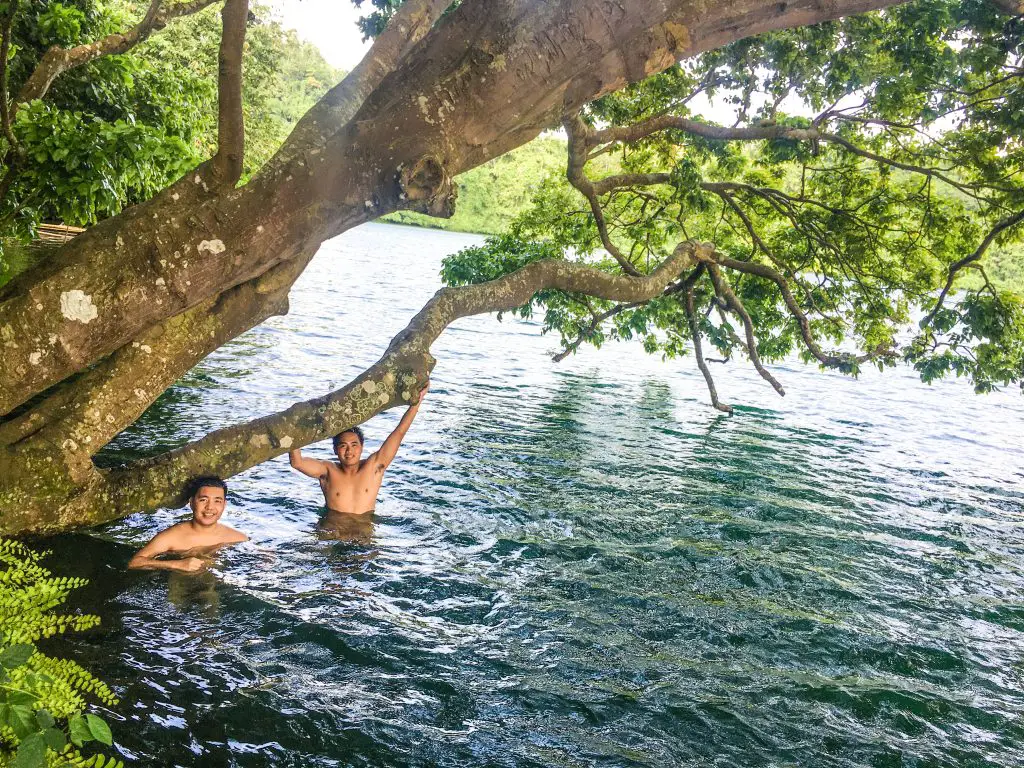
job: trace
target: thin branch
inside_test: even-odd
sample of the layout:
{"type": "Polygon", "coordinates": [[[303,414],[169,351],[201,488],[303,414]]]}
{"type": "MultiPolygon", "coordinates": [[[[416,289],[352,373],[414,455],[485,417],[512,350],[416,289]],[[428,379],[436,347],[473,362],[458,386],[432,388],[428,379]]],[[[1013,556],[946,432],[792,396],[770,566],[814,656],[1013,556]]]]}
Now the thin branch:
{"type": "Polygon", "coordinates": [[[212,174],[215,184],[220,187],[231,187],[241,178],[244,156],[244,121],[242,99],[242,58],[248,13],[248,0],[226,0],[222,10],[222,31],[218,62],[218,148],[212,164],[212,174]]]}
{"type": "Polygon", "coordinates": [[[701,338],[695,312],[693,292],[692,287],[685,291],[685,310],[690,329],[696,362],[706,382],[713,407],[720,411],[731,414],[733,410],[732,406],[721,402],[718,397],[717,391],[710,370],[705,361],[702,348],[701,338]]]}
{"type": "Polygon", "coordinates": [[[18,144],[11,127],[10,110],[8,87],[8,61],[13,21],[18,5],[17,0],[9,0],[9,9],[2,21],[2,40],[0,40],[0,117],[4,135],[7,139],[9,147],[8,156],[10,158],[10,151],[16,149],[18,144]]]}
{"type": "Polygon", "coordinates": [[[998,222],[982,241],[974,252],[952,264],[949,268],[946,283],[939,295],[935,305],[921,323],[922,327],[930,325],[941,308],[948,294],[952,287],[957,273],[965,267],[979,260],[999,234],[1024,220],[1024,209],[998,222]]]}
{"type": "Polygon", "coordinates": [[[147,13],[140,23],[126,32],[111,34],[95,42],[67,49],[53,46],[43,55],[33,72],[23,85],[15,100],[15,106],[44,96],[56,78],[67,71],[85,64],[100,57],[124,53],[145,40],[155,31],[161,30],[173,19],[197,13],[218,0],[195,0],[161,9],[161,0],[151,0],[147,13]]]}
{"type": "Polygon", "coordinates": [[[752,321],[745,307],[733,291],[715,263],[709,263],[708,268],[711,278],[717,292],[721,294],[726,301],[730,309],[741,318],[745,331],[749,359],[761,377],[770,384],[780,396],[784,396],[785,392],[783,388],[770,372],[765,369],[756,350],[756,340],[754,336],[752,321]]]}
{"type": "Polygon", "coordinates": [[[626,274],[636,276],[640,274],[634,265],[623,255],[621,251],[610,239],[605,218],[592,182],[586,177],[584,169],[587,159],[587,140],[588,129],[578,113],[565,118],[564,125],[569,138],[567,150],[568,158],[566,176],[571,185],[581,192],[588,201],[604,247],[616,260],[626,274]]]}
{"type": "Polygon", "coordinates": [[[675,128],[706,139],[725,141],[734,140],[761,140],[784,139],[800,141],[822,141],[839,145],[857,156],[907,171],[934,177],[971,196],[977,198],[976,190],[983,188],[1011,191],[989,185],[965,184],[949,177],[937,169],[896,160],[861,148],[838,135],[821,131],[817,128],[795,128],[778,125],[729,128],[710,124],[675,115],[663,115],[628,126],[612,127],[591,133],[586,139],[586,149],[608,142],[620,142],[631,143],[657,132],[675,128]]]}

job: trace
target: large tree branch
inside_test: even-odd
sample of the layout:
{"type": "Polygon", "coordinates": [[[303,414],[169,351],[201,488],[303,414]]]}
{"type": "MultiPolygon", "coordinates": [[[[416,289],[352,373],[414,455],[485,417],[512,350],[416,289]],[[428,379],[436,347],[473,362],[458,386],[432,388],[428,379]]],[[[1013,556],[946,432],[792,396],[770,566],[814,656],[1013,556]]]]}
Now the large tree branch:
{"type": "Polygon", "coordinates": [[[393,15],[384,31],[379,35],[363,58],[343,80],[323,96],[299,121],[273,161],[280,162],[285,158],[293,156],[295,152],[304,150],[342,128],[354,115],[365,100],[387,75],[391,73],[413,48],[430,30],[453,0],[406,0],[393,15]]]}
{"type": "Polygon", "coordinates": [[[0,443],[22,450],[30,443],[48,444],[58,453],[77,453],[90,458],[119,433],[137,419],[153,401],[186,372],[217,348],[270,317],[287,313],[289,289],[309,261],[310,255],[283,264],[262,275],[163,323],[119,350],[78,379],[64,385],[40,404],[17,418],[0,425],[0,443]]]}
{"type": "Polygon", "coordinates": [[[147,13],[141,22],[127,32],[111,34],[93,43],[79,45],[68,49],[52,46],[42,57],[34,70],[22,87],[15,100],[15,106],[44,96],[56,78],[68,70],[81,66],[100,57],[124,53],[145,40],[155,31],[162,29],[173,19],[196,13],[218,0],[193,0],[161,9],[161,0],[151,0],[147,13]]]}
{"type": "Polygon", "coordinates": [[[213,183],[219,187],[232,187],[241,176],[244,158],[244,123],[242,97],[242,79],[243,75],[242,58],[248,14],[248,0],[226,0],[222,10],[222,32],[218,58],[218,148],[212,164],[213,183]]]}
{"type": "Polygon", "coordinates": [[[432,168],[431,178],[445,180],[535,137],[589,100],[658,71],[682,58],[764,30],[814,23],[895,4],[892,0],[844,0],[824,5],[816,0],[793,0],[783,7],[763,0],[746,0],[710,6],[690,0],[634,0],[626,5],[594,0],[562,0],[539,4],[532,0],[464,0],[374,89],[345,129],[298,150],[288,161],[274,165],[245,186],[185,208],[172,204],[174,193],[137,207],[75,239],[52,261],[5,288],[0,302],[0,331],[20,340],[0,357],[0,414],[109,354],[156,323],[258,275],[270,267],[356,225],[402,207],[424,207],[434,196],[412,200],[405,180],[408,169],[432,168]]]}

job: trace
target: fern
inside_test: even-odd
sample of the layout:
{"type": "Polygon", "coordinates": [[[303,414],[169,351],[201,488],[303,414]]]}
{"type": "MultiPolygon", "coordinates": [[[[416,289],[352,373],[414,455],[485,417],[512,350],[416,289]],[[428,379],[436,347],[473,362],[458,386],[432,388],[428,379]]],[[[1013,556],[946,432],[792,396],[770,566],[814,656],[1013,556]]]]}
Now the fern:
{"type": "Polygon", "coordinates": [[[63,604],[71,591],[86,585],[85,579],[53,576],[40,562],[47,553],[37,553],[20,542],[0,539],[0,764],[26,768],[55,768],[60,765],[81,768],[122,768],[121,761],[101,755],[84,756],[79,750],[89,741],[112,745],[110,729],[100,717],[84,712],[89,696],[110,707],[118,702],[111,690],[74,661],[47,656],[36,648],[36,641],[69,631],[81,631],[98,625],[99,616],[58,613],[54,610],[63,604]]]}

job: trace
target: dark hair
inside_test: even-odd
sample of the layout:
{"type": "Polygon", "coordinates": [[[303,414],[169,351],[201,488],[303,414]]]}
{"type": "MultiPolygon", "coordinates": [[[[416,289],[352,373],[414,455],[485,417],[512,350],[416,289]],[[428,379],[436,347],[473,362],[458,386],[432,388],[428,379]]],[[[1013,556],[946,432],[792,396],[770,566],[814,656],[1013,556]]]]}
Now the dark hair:
{"type": "Polygon", "coordinates": [[[357,426],[347,429],[336,435],[332,439],[332,447],[334,451],[337,451],[342,435],[349,432],[354,433],[357,437],[361,445],[365,444],[365,440],[363,432],[360,427],[357,426]]]}
{"type": "Polygon", "coordinates": [[[200,476],[191,480],[188,486],[188,495],[190,500],[194,498],[203,487],[215,487],[221,489],[227,496],[227,484],[218,476],[209,475],[207,476],[200,476]]]}

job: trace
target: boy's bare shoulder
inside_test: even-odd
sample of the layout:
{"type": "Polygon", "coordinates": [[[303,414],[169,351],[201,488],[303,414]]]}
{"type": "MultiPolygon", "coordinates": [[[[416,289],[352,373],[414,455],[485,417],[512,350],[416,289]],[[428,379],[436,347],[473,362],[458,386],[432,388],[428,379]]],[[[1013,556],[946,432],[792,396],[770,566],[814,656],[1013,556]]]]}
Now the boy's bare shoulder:
{"type": "Polygon", "coordinates": [[[241,543],[249,540],[248,536],[242,532],[225,525],[220,524],[222,538],[224,543],[241,543]]]}

